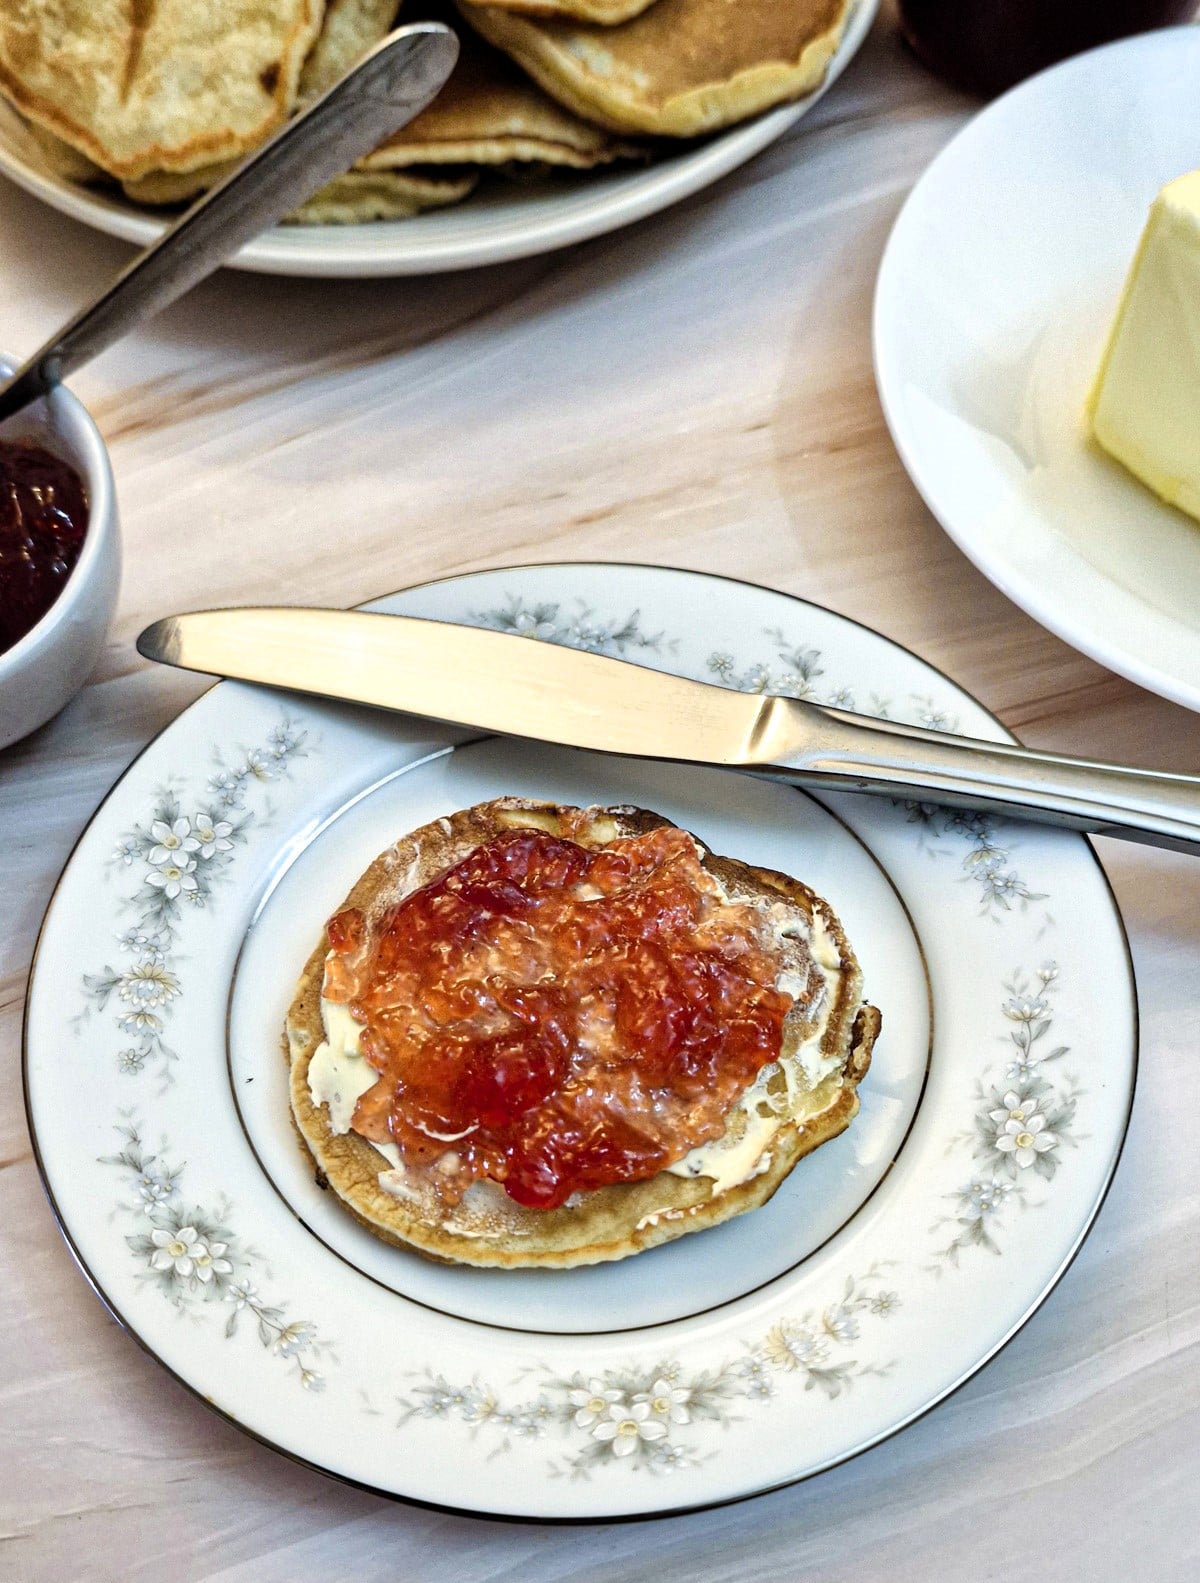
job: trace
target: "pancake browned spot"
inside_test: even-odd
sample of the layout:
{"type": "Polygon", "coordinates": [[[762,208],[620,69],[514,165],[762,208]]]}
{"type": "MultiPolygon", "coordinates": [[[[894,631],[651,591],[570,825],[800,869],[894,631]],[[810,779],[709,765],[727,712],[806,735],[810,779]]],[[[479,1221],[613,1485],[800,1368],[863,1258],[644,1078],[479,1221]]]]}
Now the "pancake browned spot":
{"type": "Polygon", "coordinates": [[[122,100],[127,98],[137,73],[147,28],[153,15],[158,0],[131,0],[131,10],[130,31],[126,45],[125,58],[122,74],[120,93],[122,100]]]}

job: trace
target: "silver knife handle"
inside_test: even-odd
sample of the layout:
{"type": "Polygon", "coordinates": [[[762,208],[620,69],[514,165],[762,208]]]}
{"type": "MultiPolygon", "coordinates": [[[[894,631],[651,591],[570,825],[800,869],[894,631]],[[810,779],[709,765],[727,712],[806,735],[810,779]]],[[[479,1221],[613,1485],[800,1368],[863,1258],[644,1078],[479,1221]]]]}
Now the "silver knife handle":
{"type": "Polygon", "coordinates": [[[393,31],[323,96],[285,126],[183,214],[156,243],[132,261],[107,290],[33,355],[0,395],[0,420],[15,412],[117,340],[136,323],[163,310],[250,241],[368,153],[422,110],[444,85],[458,57],[458,41],[452,30],[437,22],[419,22],[393,31]]]}
{"type": "Polygon", "coordinates": [[[810,718],[806,733],[810,743],[793,756],[789,764],[765,767],[761,773],[828,786],[971,809],[979,808],[1095,834],[1103,834],[1200,855],[1200,777],[1123,767],[971,739],[885,721],[866,720],[839,710],[820,709],[829,725],[814,729],[810,718]]]}

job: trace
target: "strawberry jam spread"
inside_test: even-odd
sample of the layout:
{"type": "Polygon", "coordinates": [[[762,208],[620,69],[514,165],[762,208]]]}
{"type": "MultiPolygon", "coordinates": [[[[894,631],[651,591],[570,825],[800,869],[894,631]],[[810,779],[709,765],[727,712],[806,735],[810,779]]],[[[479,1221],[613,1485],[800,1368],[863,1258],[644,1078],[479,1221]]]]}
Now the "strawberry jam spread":
{"type": "Polygon", "coordinates": [[[361,911],[345,910],[330,921],[324,997],[345,1004],[362,1027],[361,1053],[381,1077],[357,1102],[353,1130],[376,1143],[395,1142],[406,1168],[426,1169],[446,1203],[457,1202],[475,1179],[491,1178],[521,1206],[560,1208],[573,1192],[649,1178],[724,1132],[729,1110],[762,1068],[779,1057],[791,997],[777,988],[781,949],[757,908],[728,900],[703,865],[691,836],[666,826],[594,850],[533,828],[505,831],[368,925],[361,911]]]}
{"type": "Polygon", "coordinates": [[[15,645],[45,615],[60,593],[79,556],[86,532],[89,514],[82,481],[73,468],[59,458],[30,443],[0,442],[0,654],[15,645]]]}

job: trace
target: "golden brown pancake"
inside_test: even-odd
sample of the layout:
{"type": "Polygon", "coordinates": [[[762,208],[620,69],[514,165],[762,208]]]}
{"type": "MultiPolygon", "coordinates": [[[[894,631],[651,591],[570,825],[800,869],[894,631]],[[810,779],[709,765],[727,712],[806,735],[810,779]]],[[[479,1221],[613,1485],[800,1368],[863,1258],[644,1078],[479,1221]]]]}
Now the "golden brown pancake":
{"type": "Polygon", "coordinates": [[[494,165],[529,162],[582,169],[641,155],[644,151],[558,105],[498,50],[493,49],[460,25],[461,54],[453,75],[431,105],[360,164],[367,169],[395,168],[416,164],[494,165]]]}
{"type": "MultiPolygon", "coordinates": [[[[347,1082],[329,1062],[334,1045],[344,1066],[364,1061],[344,1043],[348,1017],[343,1006],[341,1032],[322,994],[330,939],[323,933],[301,976],[287,1020],[285,1037],[293,1120],[319,1179],[366,1228],[384,1240],[445,1262],[497,1267],[569,1267],[619,1259],[730,1218],[766,1203],[801,1158],[845,1129],[858,1111],[857,1087],[868,1068],[880,1021],[878,1012],[861,1001],[861,971],[831,907],[796,879],[702,852],[705,867],[732,900],[759,907],[779,934],[786,967],[796,974],[795,1002],[784,1024],[783,1051],[730,1110],[725,1136],[652,1178],[575,1194],[562,1209],[538,1210],[517,1205],[495,1182],[475,1181],[461,1202],[448,1211],[416,1172],[396,1171],[376,1148],[350,1128],[353,1098],[344,1118],[346,1130],[335,1131],[327,1085],[347,1082]]],[[[530,827],[549,830],[593,848],[667,825],[659,815],[631,808],[566,809],[505,797],[438,820],[401,839],[370,866],[342,905],[376,918],[506,829],[530,827]]],[[[372,1070],[363,1063],[355,1068],[371,1084],[372,1070]]]]}
{"type": "Polygon", "coordinates": [[[135,178],[150,170],[184,171],[234,157],[261,143],[294,107],[302,63],[316,37],[325,7],[321,0],[59,0],[7,0],[0,8],[0,90],[25,114],[118,178],[135,178]]]}
{"type": "Polygon", "coordinates": [[[813,91],[820,84],[841,38],[851,0],[660,0],[632,20],[615,28],[521,15],[514,11],[459,0],[459,12],[483,35],[519,63],[551,96],[580,116],[621,131],[686,138],[716,130],[813,91]]]}

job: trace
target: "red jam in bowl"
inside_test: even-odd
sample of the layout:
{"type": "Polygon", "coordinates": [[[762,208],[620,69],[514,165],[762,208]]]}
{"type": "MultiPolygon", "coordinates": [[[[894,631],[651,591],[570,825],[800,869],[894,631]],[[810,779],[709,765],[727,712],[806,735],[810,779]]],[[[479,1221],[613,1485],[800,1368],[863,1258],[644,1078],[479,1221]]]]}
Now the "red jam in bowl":
{"type": "Polygon", "coordinates": [[[13,647],[47,613],[60,594],[79,557],[87,531],[89,510],[82,478],[68,463],[33,443],[0,441],[0,654],[13,647]]]}

